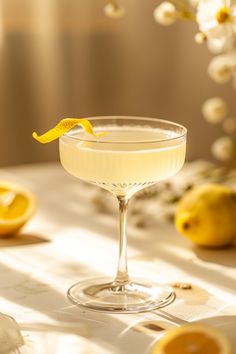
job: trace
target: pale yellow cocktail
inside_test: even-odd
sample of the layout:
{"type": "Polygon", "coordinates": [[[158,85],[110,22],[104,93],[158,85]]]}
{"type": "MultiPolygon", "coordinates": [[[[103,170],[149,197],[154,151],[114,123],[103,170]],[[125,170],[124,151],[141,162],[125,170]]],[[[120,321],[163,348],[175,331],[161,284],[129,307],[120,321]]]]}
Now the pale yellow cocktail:
{"type": "Polygon", "coordinates": [[[133,193],[144,187],[168,178],[178,172],[182,166],[185,158],[186,140],[173,139],[178,136],[165,130],[137,127],[135,128],[107,126],[102,129],[106,129],[107,135],[99,138],[98,140],[94,137],[89,136],[81,129],[75,129],[60,139],[60,156],[63,167],[71,174],[83,180],[100,185],[109,190],[119,195],[129,193],[133,193]],[[143,143],[135,143],[139,141],[143,143]]]}
{"type": "Polygon", "coordinates": [[[119,202],[120,220],[120,242],[118,267],[116,276],[113,281],[106,278],[86,280],[73,285],[68,292],[68,297],[72,302],[94,310],[124,313],[141,312],[164,306],[174,300],[174,292],[170,286],[161,284],[154,284],[141,280],[130,280],[128,273],[126,251],[126,212],[129,199],[136,192],[141,189],[173,176],[180,170],[184,163],[186,146],[186,129],[176,123],[150,118],[126,117],[95,117],[89,119],[95,133],[106,132],[106,135],[93,135],[85,133],[81,127],[77,127],[60,137],[60,157],[63,167],[71,174],[80,179],[97,185],[112,192],[117,198],[119,202]]]}

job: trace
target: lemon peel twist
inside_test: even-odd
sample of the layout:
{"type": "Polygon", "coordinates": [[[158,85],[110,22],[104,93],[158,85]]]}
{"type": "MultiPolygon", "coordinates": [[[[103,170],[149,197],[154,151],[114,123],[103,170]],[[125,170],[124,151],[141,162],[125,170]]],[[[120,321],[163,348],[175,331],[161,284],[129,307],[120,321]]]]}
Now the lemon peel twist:
{"type": "Polygon", "coordinates": [[[86,119],[82,118],[64,118],[55,126],[42,135],[40,136],[35,132],[32,133],[33,138],[37,140],[39,142],[43,144],[45,144],[55,140],[70,130],[77,125],[80,125],[84,130],[86,132],[92,135],[97,137],[106,135],[106,133],[104,132],[96,133],[93,131],[93,127],[91,123],[86,119]]]}

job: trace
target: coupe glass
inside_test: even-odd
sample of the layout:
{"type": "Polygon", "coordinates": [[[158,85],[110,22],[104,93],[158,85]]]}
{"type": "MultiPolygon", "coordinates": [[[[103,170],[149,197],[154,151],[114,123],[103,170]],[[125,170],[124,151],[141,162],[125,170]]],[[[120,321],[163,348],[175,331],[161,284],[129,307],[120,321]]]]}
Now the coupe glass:
{"type": "Polygon", "coordinates": [[[115,116],[113,117],[98,117],[88,118],[92,124],[95,132],[106,132],[106,136],[95,137],[86,133],[79,126],[74,128],[60,138],[60,157],[63,167],[73,176],[108,190],[117,197],[119,204],[119,221],[120,227],[118,268],[114,280],[103,278],[89,279],[73,285],[68,291],[68,297],[74,303],[94,310],[124,313],[140,312],[150,310],[167,305],[174,299],[174,291],[169,285],[161,284],[154,284],[144,280],[133,280],[129,278],[127,263],[126,213],[129,200],[137,191],[173,176],[182,168],[185,159],[186,141],[186,129],[181,125],[167,121],[151,118],[115,116]]]}

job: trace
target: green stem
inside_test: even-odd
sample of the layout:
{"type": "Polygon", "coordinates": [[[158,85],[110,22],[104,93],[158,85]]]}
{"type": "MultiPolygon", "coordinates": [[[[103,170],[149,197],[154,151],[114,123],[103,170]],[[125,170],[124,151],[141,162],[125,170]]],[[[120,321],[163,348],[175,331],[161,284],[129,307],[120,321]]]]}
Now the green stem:
{"type": "Polygon", "coordinates": [[[191,12],[183,11],[185,12],[178,12],[177,15],[177,19],[180,20],[184,20],[196,22],[196,16],[191,12]]]}

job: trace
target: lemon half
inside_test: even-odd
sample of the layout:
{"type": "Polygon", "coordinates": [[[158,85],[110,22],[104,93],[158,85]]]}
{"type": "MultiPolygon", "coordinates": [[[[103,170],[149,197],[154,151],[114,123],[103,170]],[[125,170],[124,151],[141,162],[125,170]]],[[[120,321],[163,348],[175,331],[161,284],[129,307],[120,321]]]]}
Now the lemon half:
{"type": "Polygon", "coordinates": [[[26,189],[16,184],[9,182],[4,181],[0,181],[0,235],[6,235],[15,234],[31,217],[34,213],[36,209],[36,199],[33,193],[26,189]]]}
{"type": "Polygon", "coordinates": [[[233,354],[232,344],[228,337],[220,330],[210,326],[201,324],[190,324],[188,325],[173,329],[167,332],[167,334],[163,336],[155,346],[151,354],[219,354],[233,354]]]}

